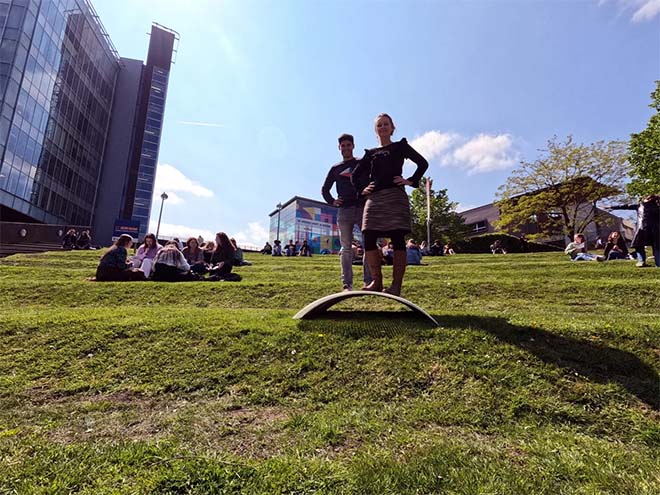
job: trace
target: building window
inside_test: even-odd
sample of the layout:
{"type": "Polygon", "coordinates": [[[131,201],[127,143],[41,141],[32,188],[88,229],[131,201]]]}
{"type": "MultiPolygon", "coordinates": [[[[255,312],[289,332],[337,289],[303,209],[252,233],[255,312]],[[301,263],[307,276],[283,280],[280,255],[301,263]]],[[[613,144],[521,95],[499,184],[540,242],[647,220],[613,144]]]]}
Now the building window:
{"type": "Polygon", "coordinates": [[[484,220],[470,225],[471,231],[475,233],[477,233],[484,232],[488,230],[488,226],[487,221],[484,220]]]}

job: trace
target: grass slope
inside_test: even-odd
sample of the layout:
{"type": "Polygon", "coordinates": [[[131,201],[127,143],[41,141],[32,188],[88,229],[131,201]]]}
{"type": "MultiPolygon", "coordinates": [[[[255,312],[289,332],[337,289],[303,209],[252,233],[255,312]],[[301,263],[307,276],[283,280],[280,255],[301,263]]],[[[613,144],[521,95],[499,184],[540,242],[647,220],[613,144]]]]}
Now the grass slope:
{"type": "Polygon", "coordinates": [[[277,258],[247,255],[254,265],[236,269],[244,277],[241,283],[90,283],[84,279],[94,274],[98,251],[13,256],[0,260],[0,493],[166,493],[306,493],[415,494],[419,493],[486,494],[657,494],[660,483],[660,269],[634,269],[629,262],[571,263],[558,254],[492,256],[480,255],[428,258],[428,266],[408,268],[403,296],[422,306],[440,322],[441,328],[431,328],[391,301],[373,298],[355,299],[338,306],[324,320],[296,321],[291,318],[302,306],[339,288],[339,263],[337,257],[277,258]]]}

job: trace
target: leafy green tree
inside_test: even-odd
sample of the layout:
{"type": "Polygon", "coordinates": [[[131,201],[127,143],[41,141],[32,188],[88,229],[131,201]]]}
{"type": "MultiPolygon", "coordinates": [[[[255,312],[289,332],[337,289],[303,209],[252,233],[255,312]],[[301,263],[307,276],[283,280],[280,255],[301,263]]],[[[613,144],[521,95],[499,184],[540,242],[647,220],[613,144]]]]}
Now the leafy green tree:
{"type": "Polygon", "coordinates": [[[592,222],[606,223],[608,216],[597,208],[597,202],[620,194],[624,189],[629,169],[625,143],[616,141],[607,142],[601,141],[588,145],[575,143],[570,135],[562,143],[556,136],[548,141],[546,150],[542,150],[542,155],[533,162],[522,162],[511,174],[504,185],[499,188],[497,205],[500,209],[500,218],[496,225],[499,230],[513,234],[523,233],[523,226],[536,223],[539,233],[528,236],[532,239],[546,238],[559,234],[571,236],[585,229],[592,222]]]}
{"type": "MultiPolygon", "coordinates": [[[[450,241],[456,242],[464,238],[467,229],[463,219],[456,211],[457,203],[449,200],[447,189],[441,189],[435,192],[431,186],[430,194],[431,200],[431,243],[438,239],[445,243],[450,241]]],[[[414,190],[411,195],[412,236],[418,243],[427,239],[427,212],[426,189],[426,177],[420,181],[420,187],[414,190]]]]}
{"type": "Polygon", "coordinates": [[[631,165],[631,180],[628,186],[628,191],[631,195],[643,197],[647,195],[660,193],[660,79],[656,84],[656,88],[651,94],[652,102],[649,106],[656,111],[651,117],[646,128],[639,133],[632,134],[629,144],[629,161],[631,165]]]}

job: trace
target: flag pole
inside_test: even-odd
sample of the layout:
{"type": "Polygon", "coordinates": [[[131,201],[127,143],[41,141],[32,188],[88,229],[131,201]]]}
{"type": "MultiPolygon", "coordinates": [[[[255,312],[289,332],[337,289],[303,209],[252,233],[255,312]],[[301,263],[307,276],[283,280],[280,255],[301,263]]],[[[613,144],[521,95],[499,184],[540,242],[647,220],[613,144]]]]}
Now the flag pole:
{"type": "Polygon", "coordinates": [[[429,176],[426,179],[426,188],[427,210],[427,247],[431,247],[431,231],[430,227],[431,223],[431,208],[430,199],[431,193],[430,195],[432,181],[429,176]]]}

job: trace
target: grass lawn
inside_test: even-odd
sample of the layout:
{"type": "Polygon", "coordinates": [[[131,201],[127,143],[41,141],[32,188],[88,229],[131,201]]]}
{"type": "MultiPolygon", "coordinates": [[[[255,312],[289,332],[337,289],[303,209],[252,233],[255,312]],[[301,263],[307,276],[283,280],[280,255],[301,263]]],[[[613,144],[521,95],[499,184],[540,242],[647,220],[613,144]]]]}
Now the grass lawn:
{"type": "Polygon", "coordinates": [[[253,265],[237,268],[243,282],[151,283],[95,283],[84,280],[93,275],[100,252],[61,252],[0,258],[0,494],[147,494],[271,493],[376,494],[659,494],[660,485],[660,268],[635,269],[632,262],[570,263],[563,254],[505,255],[464,255],[425,259],[429,265],[408,268],[402,295],[431,313],[442,326],[435,329],[386,298],[356,298],[336,306],[326,318],[302,322],[291,318],[301,307],[340,288],[338,257],[278,258],[247,254],[253,265]]]}

